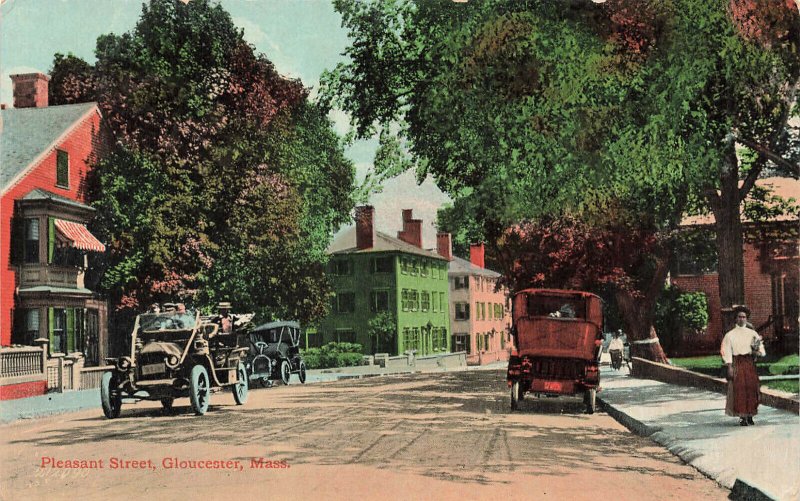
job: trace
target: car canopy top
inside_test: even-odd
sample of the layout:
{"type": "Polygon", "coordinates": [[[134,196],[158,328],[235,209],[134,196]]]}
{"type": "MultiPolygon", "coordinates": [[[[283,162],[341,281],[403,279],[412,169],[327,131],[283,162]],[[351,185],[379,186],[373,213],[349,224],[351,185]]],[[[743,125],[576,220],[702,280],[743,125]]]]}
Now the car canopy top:
{"type": "Polygon", "coordinates": [[[276,328],[283,327],[290,327],[300,329],[300,324],[296,321],[275,321],[260,325],[254,328],[252,332],[260,331],[264,331],[276,328]]]}

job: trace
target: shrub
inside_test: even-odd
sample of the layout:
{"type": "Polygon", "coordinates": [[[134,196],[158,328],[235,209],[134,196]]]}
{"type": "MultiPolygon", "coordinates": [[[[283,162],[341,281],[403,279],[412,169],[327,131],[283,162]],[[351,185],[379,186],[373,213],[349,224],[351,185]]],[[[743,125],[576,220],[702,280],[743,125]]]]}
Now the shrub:
{"type": "Polygon", "coordinates": [[[670,351],[674,348],[682,330],[698,333],[704,330],[708,324],[708,301],[706,296],[703,292],[685,293],[681,292],[676,286],[670,286],[665,289],[656,306],[655,327],[662,345],[666,351],[670,351]]]}
{"type": "Polygon", "coordinates": [[[357,343],[341,343],[331,342],[319,348],[309,348],[301,353],[309,369],[318,369],[353,366],[361,365],[363,360],[363,356],[361,352],[362,346],[357,343]]]}

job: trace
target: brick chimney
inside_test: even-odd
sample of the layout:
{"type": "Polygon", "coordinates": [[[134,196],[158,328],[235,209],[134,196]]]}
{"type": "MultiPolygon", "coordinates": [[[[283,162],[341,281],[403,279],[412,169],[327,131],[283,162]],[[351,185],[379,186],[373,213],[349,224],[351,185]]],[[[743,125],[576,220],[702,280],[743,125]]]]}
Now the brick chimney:
{"type": "Polygon", "coordinates": [[[374,247],[375,237],[374,222],[375,210],[373,206],[357,206],[355,210],[356,232],[356,245],[358,249],[367,249],[374,247]]]}
{"type": "Polygon", "coordinates": [[[403,225],[403,230],[398,233],[398,239],[422,249],[422,220],[412,218],[413,209],[405,209],[402,211],[403,225]]]}
{"type": "Polygon", "coordinates": [[[452,261],[452,241],[450,233],[437,233],[437,250],[438,254],[444,257],[449,261],[452,261]]]}
{"type": "Polygon", "coordinates": [[[14,102],[14,108],[29,108],[33,107],[40,108],[48,106],[48,90],[50,77],[42,73],[11,74],[14,102]]]}
{"type": "Polygon", "coordinates": [[[485,267],[484,257],[485,251],[483,242],[476,244],[470,244],[470,261],[473,265],[481,268],[485,267]]]}

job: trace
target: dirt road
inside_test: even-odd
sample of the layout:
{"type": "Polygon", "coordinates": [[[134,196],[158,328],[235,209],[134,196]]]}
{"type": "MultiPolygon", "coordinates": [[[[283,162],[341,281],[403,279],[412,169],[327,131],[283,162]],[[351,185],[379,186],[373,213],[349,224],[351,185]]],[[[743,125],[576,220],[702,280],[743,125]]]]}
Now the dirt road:
{"type": "Polygon", "coordinates": [[[726,499],[727,492],[648,440],[631,434],[606,414],[584,415],[580,399],[546,399],[523,402],[521,411],[511,413],[503,373],[496,371],[472,371],[440,374],[389,377],[302,386],[298,384],[252,391],[246,406],[236,406],[229,392],[213,394],[211,410],[203,418],[192,415],[186,399],[177,401],[172,415],[165,415],[157,404],[124,405],[120,419],[106,420],[99,409],[62,416],[16,423],[4,428],[0,442],[1,499],[238,499],[242,496],[283,499],[594,499],[726,499]]]}

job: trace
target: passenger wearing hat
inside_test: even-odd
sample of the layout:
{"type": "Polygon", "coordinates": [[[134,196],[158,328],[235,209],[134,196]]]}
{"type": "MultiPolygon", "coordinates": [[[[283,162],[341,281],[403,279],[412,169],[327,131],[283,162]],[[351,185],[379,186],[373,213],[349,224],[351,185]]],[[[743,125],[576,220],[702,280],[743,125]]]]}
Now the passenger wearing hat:
{"type": "Polygon", "coordinates": [[[757,414],[760,393],[759,388],[760,384],[755,365],[755,358],[759,356],[765,356],[763,341],[756,331],[748,327],[748,318],[750,311],[746,306],[735,306],[736,318],[736,326],[725,335],[721,347],[720,352],[727,369],[726,378],[728,382],[728,387],[726,403],[726,415],[739,417],[741,426],[754,425],[753,416],[757,414]]]}
{"type": "Polygon", "coordinates": [[[218,313],[217,321],[220,326],[220,333],[224,334],[228,334],[232,333],[233,321],[232,317],[230,315],[231,304],[228,302],[220,302],[218,305],[218,313]]]}

